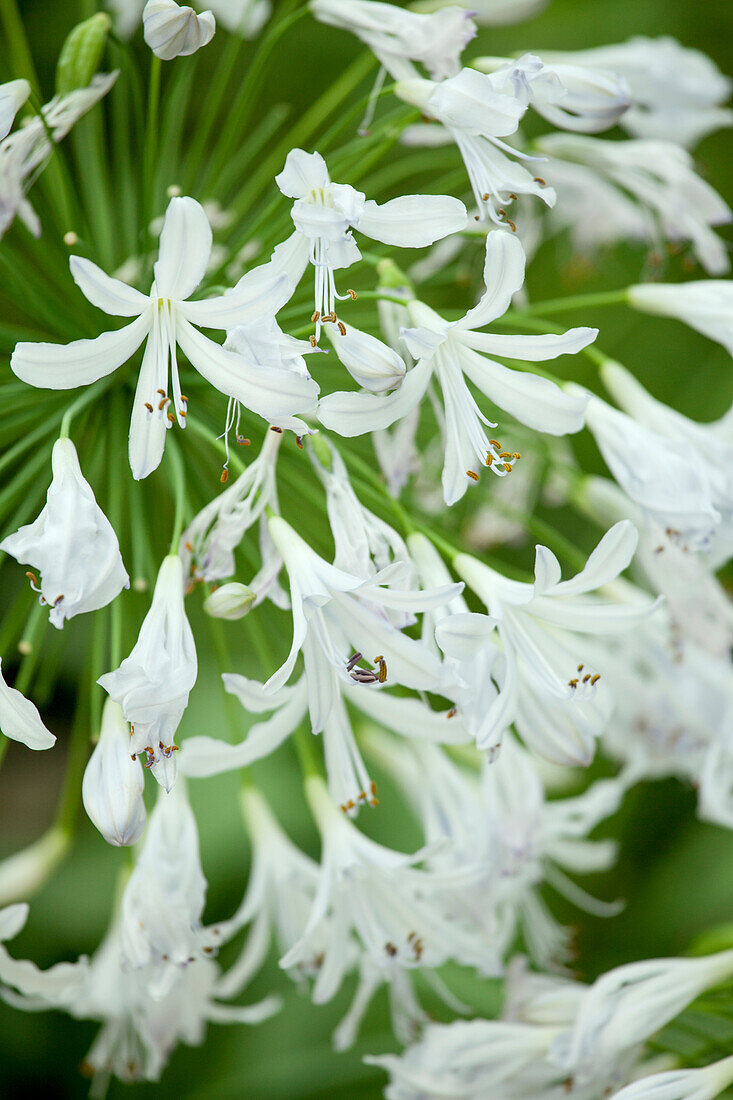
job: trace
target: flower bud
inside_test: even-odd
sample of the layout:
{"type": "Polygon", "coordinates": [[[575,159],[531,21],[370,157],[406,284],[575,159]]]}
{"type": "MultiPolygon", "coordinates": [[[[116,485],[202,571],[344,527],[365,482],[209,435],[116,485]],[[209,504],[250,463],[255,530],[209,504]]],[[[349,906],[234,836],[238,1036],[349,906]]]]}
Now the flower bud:
{"type": "Polygon", "coordinates": [[[236,620],[242,618],[249,612],[256,597],[256,593],[246,585],[238,582],[230,582],[215,589],[204,602],[204,609],[206,613],[213,617],[229,620],[236,620]]]}
{"type": "Polygon", "coordinates": [[[181,6],[173,0],[148,0],[143,13],[144,37],[147,44],[156,56],[162,60],[171,60],[180,56],[189,56],[213,39],[216,27],[214,16],[210,10],[199,15],[189,6],[181,6]]]}
{"type": "Polygon", "coordinates": [[[83,802],[88,816],[109,843],[118,846],[130,846],[139,838],[146,823],[146,811],[143,799],[144,777],[140,762],[131,756],[129,728],[118,703],[109,698],[104,707],[100,739],[87,765],[82,786],[83,802]]]}
{"type": "Polygon", "coordinates": [[[111,26],[111,18],[105,13],[97,13],[74,28],[66,39],[59,57],[56,73],[56,94],[63,96],[77,89],[87,87],[96,73],[105,47],[109,30],[111,26]]]}

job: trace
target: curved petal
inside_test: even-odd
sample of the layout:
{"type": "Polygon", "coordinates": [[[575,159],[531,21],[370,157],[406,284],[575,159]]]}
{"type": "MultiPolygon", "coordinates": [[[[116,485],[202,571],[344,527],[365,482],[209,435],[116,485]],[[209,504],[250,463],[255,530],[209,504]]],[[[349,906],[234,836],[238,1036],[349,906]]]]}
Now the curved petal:
{"type": "Polygon", "coordinates": [[[552,381],[528,372],[513,370],[464,347],[460,360],[462,368],[468,377],[490,400],[530,428],[553,435],[562,435],[579,431],[583,426],[588,397],[583,395],[566,393],[552,381]]]}
{"type": "Polygon", "coordinates": [[[464,204],[458,199],[448,196],[424,195],[408,195],[396,198],[380,205],[371,199],[365,202],[361,215],[355,227],[367,236],[386,244],[401,247],[423,247],[465,228],[467,224],[467,213],[464,204]]]}
{"type": "Polygon", "coordinates": [[[211,299],[185,302],[177,307],[191,323],[204,327],[230,330],[240,325],[247,324],[264,317],[272,318],[291,297],[294,286],[284,273],[279,273],[271,262],[253,269],[245,274],[231,291],[211,299]]]}
{"type": "Polygon", "coordinates": [[[445,655],[461,661],[473,661],[479,651],[494,634],[497,621],[484,614],[466,612],[448,616],[439,623],[435,632],[436,641],[445,655]]]}
{"type": "Polygon", "coordinates": [[[487,289],[477,304],[456,324],[456,328],[463,330],[480,328],[502,316],[508,309],[513,296],[523,285],[525,268],[525,253],[519,239],[508,231],[502,230],[494,230],[487,235],[483,277],[487,289]]]}
{"type": "Polygon", "coordinates": [[[638,530],[630,520],[621,520],[606,532],[588,558],[585,567],[574,577],[566,581],[556,584],[552,594],[567,596],[583,594],[598,589],[616,579],[630,564],[638,543],[638,530]]]}
{"type": "Polygon", "coordinates": [[[166,412],[160,410],[152,403],[157,400],[156,390],[168,373],[167,346],[162,345],[155,333],[149,338],[138,378],[130,424],[128,448],[129,461],[134,480],[140,480],[146,477],[159,466],[164,452],[166,431],[166,412]],[[165,356],[165,361],[161,363],[160,356],[165,356]]]}
{"type": "Polygon", "coordinates": [[[134,317],[141,315],[150,306],[150,298],[119,280],[109,276],[95,264],[84,258],[77,256],[71,256],[69,261],[71,274],[76,284],[89,301],[107,314],[115,316],[134,317]]]}
{"type": "Polygon", "coordinates": [[[277,368],[265,369],[251,364],[241,356],[225,350],[201,334],[184,318],[179,316],[176,331],[177,340],[181,349],[195,368],[219,391],[240,401],[249,409],[273,423],[299,412],[308,412],[316,407],[319,386],[314,381],[295,372],[277,368]]]}
{"type": "Polygon", "coordinates": [[[295,148],[288,153],[283,170],[275,178],[275,182],[283,195],[295,199],[301,198],[313,190],[327,187],[330,182],[328,170],[324,159],[319,152],[308,153],[300,148],[295,148]]]}
{"type": "Polygon", "coordinates": [[[159,256],[154,268],[156,291],[162,297],[186,300],[201,282],[208,266],[212,244],[212,233],[207,216],[203,208],[196,200],[186,196],[173,198],[168,206],[160,237],[159,256]]]}
{"type": "Polygon", "coordinates": [[[328,325],[326,331],[340,361],[358,384],[372,393],[382,393],[392,389],[401,383],[406,373],[404,361],[393,349],[372,335],[361,331],[350,325],[343,336],[335,325],[328,325]]]}
{"type": "Polygon", "coordinates": [[[331,394],[321,400],[318,410],[318,418],[325,427],[345,437],[352,437],[385,428],[404,416],[420,402],[426,390],[432,370],[428,360],[423,360],[407,373],[400,387],[387,396],[376,395],[367,393],[341,392],[331,394]]]}
{"type": "Polygon", "coordinates": [[[525,361],[541,361],[553,359],[565,354],[575,354],[593,342],[598,334],[598,330],[590,327],[577,327],[569,330],[563,334],[531,335],[499,335],[492,333],[462,332],[461,339],[464,344],[477,351],[525,361]]]}
{"type": "Polygon", "coordinates": [[[48,731],[42,721],[36,706],[18,690],[7,685],[0,669],[0,729],[7,738],[21,742],[31,749],[36,750],[48,749],[54,745],[56,737],[48,731]]]}
{"type": "Polygon", "coordinates": [[[538,544],[535,548],[535,565],[534,572],[535,580],[534,589],[536,595],[542,595],[550,588],[554,588],[561,582],[561,567],[555,554],[548,548],[538,544]]]}
{"type": "Polygon", "coordinates": [[[90,384],[111,373],[128,360],[139,347],[149,332],[151,324],[148,310],[144,314],[120,330],[104,333],[95,339],[75,341],[67,345],[47,343],[19,343],[14,350],[11,360],[11,368],[19,379],[38,388],[67,389],[90,384]]]}

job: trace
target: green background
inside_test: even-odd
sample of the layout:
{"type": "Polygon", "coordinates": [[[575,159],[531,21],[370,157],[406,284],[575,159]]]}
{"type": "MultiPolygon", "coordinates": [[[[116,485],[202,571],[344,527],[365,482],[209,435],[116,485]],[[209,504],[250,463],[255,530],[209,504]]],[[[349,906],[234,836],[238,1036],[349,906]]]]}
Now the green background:
{"type": "MultiPolygon", "coordinates": [[[[613,872],[582,884],[603,898],[626,897],[626,910],[613,920],[581,919],[578,937],[580,975],[590,977],[607,967],[644,956],[678,952],[709,927],[733,919],[733,846],[728,831],[696,821],[694,792],[671,780],[634,789],[617,818],[605,824],[599,834],[621,836],[621,856],[613,872]]],[[[135,1086],[135,1094],[218,1100],[239,1097],[267,1100],[327,1097],[380,1097],[383,1075],[361,1063],[361,1054],[391,1048],[385,997],[377,996],[356,1048],[344,1056],[331,1052],[330,1035],[350,1000],[351,984],[328,1006],[315,1008],[279,974],[274,958],[248,989],[248,1001],[276,989],[286,997],[283,1013],[258,1028],[211,1027],[204,1050],[179,1048],[160,1084],[135,1086]]],[[[635,34],[670,34],[709,53],[726,72],[732,70],[733,6],[721,0],[556,0],[538,18],[515,27],[484,29],[470,53],[500,54],[525,49],[572,49],[619,41],[635,34]]],[[[695,418],[706,419],[723,413],[733,398],[733,376],[724,350],[676,324],[614,308],[573,315],[572,324],[600,323],[602,349],[630,366],[652,391],[695,418]]],[[[108,847],[85,820],[74,853],[33,901],[27,930],[12,944],[13,955],[33,958],[42,966],[95,950],[109,917],[116,878],[126,856],[108,847]]],[[[98,1027],[54,1013],[26,1015],[0,1005],[0,1096],[26,1096],[35,1089],[50,1097],[83,1097],[89,1085],[76,1072],[98,1027]]],[[[200,825],[204,868],[210,884],[206,920],[227,916],[239,900],[246,881],[248,847],[236,807],[236,778],[231,776],[192,784],[192,798],[200,825]]],[[[289,102],[296,118],[360,51],[350,36],[305,19],[278,45],[262,104],[289,102]]],[[[0,855],[18,850],[36,838],[51,821],[63,774],[63,744],[51,752],[30,754],[21,746],[12,745],[0,774],[0,855]]],[[[629,248],[604,253],[593,267],[578,271],[563,243],[546,246],[531,269],[528,284],[533,300],[624,285],[638,278],[644,257],[629,248]]],[[[77,19],[79,8],[69,0],[28,0],[19,4],[48,99],[59,45],[77,19]]],[[[308,851],[318,852],[304,805],[294,756],[287,746],[257,771],[284,825],[308,851]]],[[[182,728],[184,733],[212,732],[225,721],[217,667],[204,647],[199,678],[182,728]]],[[[380,808],[364,823],[369,832],[397,847],[418,844],[419,838],[396,793],[383,783],[380,808]]],[[[695,154],[705,176],[729,201],[733,193],[729,135],[723,132],[704,141],[695,154]]],[[[578,913],[548,893],[554,912],[570,924],[578,919],[578,913]]],[[[60,717],[71,704],[71,682],[54,698],[60,717]]],[[[567,530],[587,547],[595,537],[577,522],[567,530]]],[[[486,1011],[496,1006],[496,990],[489,983],[480,998],[486,1011]]],[[[578,363],[576,378],[591,383],[590,366],[578,363]]],[[[6,51],[0,48],[0,78],[8,79],[6,51]]],[[[68,626],[63,640],[73,650],[76,622],[68,626]]],[[[458,990],[472,988],[466,975],[455,975],[458,990]]],[[[680,261],[670,261],[669,278],[680,278],[680,261]]],[[[113,1084],[109,1096],[125,1095],[124,1086],[113,1084]]],[[[248,653],[241,653],[242,672],[250,668],[248,653]]],[[[584,443],[586,459],[595,462],[591,446],[584,443]]],[[[216,43],[206,63],[216,65],[216,43]]]]}

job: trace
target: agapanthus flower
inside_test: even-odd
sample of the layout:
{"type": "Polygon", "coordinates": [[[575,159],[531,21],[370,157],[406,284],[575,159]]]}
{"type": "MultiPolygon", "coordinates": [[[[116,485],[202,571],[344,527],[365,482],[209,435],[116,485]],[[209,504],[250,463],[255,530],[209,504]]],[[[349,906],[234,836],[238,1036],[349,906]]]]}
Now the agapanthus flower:
{"type": "Polygon", "coordinates": [[[54,445],[52,453],[53,478],[47,493],[46,504],[37,519],[3,540],[0,549],[41,572],[40,589],[32,578],[33,587],[40,592],[40,602],[49,606],[49,621],[58,629],[63,628],[65,621],[79,614],[94,611],[109,604],[130,582],[121,557],[118,540],[113,528],[96,501],[92,488],[82,475],[75,446],[69,438],[59,438],[54,445]]]}
{"type": "Polygon", "coordinates": [[[315,307],[316,341],[325,320],[337,324],[336,301],[354,297],[354,293],[338,294],[333,271],[349,267],[362,256],[352,235],[352,228],[375,240],[401,247],[423,247],[465,227],[467,220],[464,204],[451,196],[427,195],[406,195],[379,205],[349,185],[332,183],[324,158],[318,153],[308,153],[301,149],[292,149],[287,157],[283,171],[275,179],[282,194],[294,200],[291,213],[296,232],[275,250],[272,263],[275,270],[287,274],[290,287],[296,287],[309,263],[315,268],[315,307]]]}
{"type": "Polygon", "coordinates": [[[98,682],[122,708],[126,720],[131,724],[130,753],[144,755],[146,767],[151,768],[156,779],[169,790],[175,779],[174,738],[197,676],[197,659],[193,635],[184,610],[184,581],[181,561],[177,555],[168,555],[160,567],[151,605],[141,627],[136,644],[119,668],[100,677],[98,682]]]}
{"type": "MultiPolygon", "coordinates": [[[[227,30],[249,38],[256,36],[270,17],[272,8],[270,0],[211,0],[208,5],[219,24],[227,30]]],[[[146,0],[107,0],[107,4],[116,14],[116,28],[121,37],[130,37],[140,24],[146,0]]]]}
{"type": "Polygon", "coordinates": [[[147,815],[143,799],[144,777],[141,763],[130,751],[130,731],[119,704],[108,698],[104,707],[99,738],[85,770],[82,788],[82,798],[85,809],[92,822],[108,842],[116,846],[130,846],[138,840],[145,826],[147,815]]]}
{"type": "Polygon", "coordinates": [[[614,1095],[612,1100],[712,1100],[724,1092],[733,1081],[733,1057],[728,1057],[701,1068],[685,1069],[673,1069],[665,1072],[655,1073],[633,1082],[614,1095]]]}
{"type": "Polygon", "coordinates": [[[220,347],[193,326],[228,329],[271,315],[283,304],[283,281],[266,266],[247,273],[230,293],[207,299],[188,301],[204,276],[212,244],[212,233],[204,209],[194,199],[174,196],[168,208],[160,238],[160,251],[149,296],[107,275],[89,260],[72,256],[70,264],[73,277],[88,300],[110,315],[136,318],[131,324],[91,340],[79,340],[67,345],[19,343],[11,359],[12,370],[24,381],[43,388],[66,389],[89,384],[117,370],[145,341],[145,348],[135,396],[130,428],[129,457],[134,478],[144,478],[159,465],[163,454],[167,429],[177,422],[184,428],[189,400],[182,394],[176,355],[177,345],[209,383],[268,420],[305,433],[307,426],[292,415],[314,407],[318,388],[310,378],[290,369],[264,367],[252,359],[220,347]]]}
{"type": "Polygon", "coordinates": [[[310,6],[314,16],[321,22],[349,30],[368,46],[394,79],[403,79],[418,74],[412,62],[422,63],[432,78],[438,80],[455,75],[459,68],[459,57],[464,47],[475,35],[476,29],[469,11],[457,6],[446,6],[431,14],[423,14],[372,0],[311,0],[310,6]]]}
{"type": "Polygon", "coordinates": [[[158,58],[168,61],[180,56],[189,56],[213,39],[216,27],[214,16],[211,11],[206,11],[199,15],[190,6],[177,4],[175,0],[148,0],[142,14],[145,41],[158,58]]]}
{"type": "Polygon", "coordinates": [[[0,731],[9,739],[20,742],[32,749],[39,750],[50,748],[55,744],[56,738],[44,725],[34,704],[19,691],[7,684],[0,666],[0,731]]]}
{"type": "Polygon", "coordinates": [[[491,232],[487,238],[484,270],[485,290],[477,305],[458,321],[449,322],[421,302],[413,299],[406,304],[406,317],[413,325],[402,329],[402,337],[416,363],[397,390],[387,397],[352,393],[333,393],[322,400],[318,417],[325,426],[347,437],[387,427],[405,415],[422,399],[432,378],[439,383],[445,408],[445,462],[443,472],[444,499],[451,505],[463,496],[471,480],[477,481],[481,469],[488,466],[499,477],[510,472],[519,455],[487,436],[483,426],[497,427],[482,414],[469,390],[466,377],[496,405],[533,429],[557,435],[578,431],[583,425],[585,402],[567,394],[549,380],[527,372],[513,370],[486,357],[491,354],[526,360],[546,360],[577,352],[596,339],[597,329],[575,328],[562,335],[504,335],[477,331],[503,315],[524,280],[525,257],[519,239],[505,232],[491,232]]]}
{"type": "Polygon", "coordinates": [[[718,280],[710,279],[676,284],[645,283],[629,287],[627,293],[628,302],[635,308],[645,312],[661,316],[676,318],[710,339],[720,343],[733,356],[733,280],[718,280]]]}

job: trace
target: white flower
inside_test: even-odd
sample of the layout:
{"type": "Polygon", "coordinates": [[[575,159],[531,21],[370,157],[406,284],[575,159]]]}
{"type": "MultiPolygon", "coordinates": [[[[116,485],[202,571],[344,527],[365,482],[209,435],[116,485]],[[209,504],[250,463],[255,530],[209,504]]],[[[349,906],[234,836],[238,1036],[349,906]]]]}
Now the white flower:
{"type": "MultiPolygon", "coordinates": [[[[496,91],[490,77],[471,68],[464,68],[458,75],[440,83],[417,79],[399,81],[395,86],[395,94],[418,107],[425,116],[442,124],[449,138],[455,142],[463,158],[480,215],[501,225],[505,216],[504,208],[516,195],[534,194],[551,207],[555,201],[555,192],[507,155],[535,161],[542,158],[530,157],[505,144],[501,139],[516,132],[528,105],[514,96],[496,91]]],[[[422,128],[414,128],[402,136],[410,144],[421,144],[422,128]]],[[[428,126],[428,144],[433,140],[428,126]]],[[[439,131],[434,140],[443,140],[439,131]]]]}
{"type": "Polygon", "coordinates": [[[400,247],[423,247],[465,227],[467,218],[463,202],[448,196],[422,195],[402,196],[380,205],[349,185],[332,183],[323,157],[318,152],[310,153],[294,148],[287,156],[284,169],[275,179],[282,194],[295,200],[290,214],[297,230],[288,240],[276,248],[272,263],[275,269],[286,273],[291,287],[296,286],[309,263],[315,267],[315,306],[316,340],[325,319],[337,323],[335,301],[354,296],[353,292],[342,296],[335,289],[334,270],[348,267],[362,257],[351,232],[352,228],[375,240],[400,247]]]}
{"type": "Polygon", "coordinates": [[[111,525],[96,502],[93,491],[81,472],[74,444],[67,437],[56,440],[52,454],[53,479],[47,493],[46,504],[37,519],[0,543],[0,549],[41,572],[41,603],[49,605],[49,621],[60,630],[66,621],[79,614],[96,610],[109,604],[130,582],[120,554],[118,539],[111,525]]]}
{"type": "Polygon", "coordinates": [[[411,62],[421,62],[434,80],[440,80],[455,75],[459,68],[459,57],[464,47],[475,35],[476,29],[469,11],[456,6],[445,7],[432,14],[422,14],[398,8],[394,5],[373,0],[311,0],[310,6],[314,16],[321,22],[349,30],[368,46],[394,79],[402,79],[418,74],[411,62]]]}
{"type": "Polygon", "coordinates": [[[532,747],[553,762],[587,764],[592,760],[594,740],[601,731],[608,711],[595,700],[601,678],[584,653],[578,635],[614,634],[628,631],[649,615],[654,606],[648,600],[612,601],[593,594],[611,582],[628,566],[637,544],[637,532],[631,523],[622,521],[609,530],[589,557],[585,567],[572,579],[562,582],[560,565],[548,547],[536,546],[534,584],[511,580],[469,555],[457,554],[453,566],[486,605],[489,615],[466,613],[443,619],[435,635],[444,652],[470,668],[474,661],[484,659],[488,671],[473,690],[483,700],[489,678],[500,688],[489,706],[472,704],[462,707],[468,728],[477,740],[478,747],[497,751],[503,730],[517,717],[520,704],[527,720],[519,726],[524,736],[527,730],[532,747]],[[495,634],[502,646],[498,652],[495,634]]]}
{"type": "Polygon", "coordinates": [[[6,137],[11,128],[17,112],[29,97],[31,89],[29,82],[21,78],[0,85],[0,142],[6,137]]]}
{"type": "Polygon", "coordinates": [[[257,603],[257,593],[249,586],[236,582],[231,582],[214,589],[206,599],[203,605],[205,612],[212,617],[234,621],[244,617],[257,603]]]}
{"type": "Polygon", "coordinates": [[[566,394],[550,381],[528,372],[514,371],[486,357],[492,354],[531,361],[544,360],[579,351],[595,339],[597,329],[575,328],[562,335],[532,336],[485,333],[476,331],[503,315],[524,279],[525,256],[519,240],[505,232],[492,232],[487,236],[484,275],[486,290],[477,305],[458,321],[448,322],[419,301],[411,300],[405,308],[414,327],[402,329],[403,340],[417,363],[406,375],[401,387],[388,397],[351,393],[333,393],[322,400],[318,417],[325,426],[347,437],[386,427],[410,411],[423,397],[433,376],[441,387],[445,409],[445,462],[442,476],[445,502],[452,505],[464,495],[470,480],[478,480],[478,471],[487,465],[499,476],[506,476],[519,456],[486,437],[483,425],[497,427],[480,412],[469,390],[465,376],[494,403],[531,428],[557,435],[578,431],[583,425],[585,401],[566,394]]]}
{"type": "Polygon", "coordinates": [[[141,763],[131,753],[130,731],[119,704],[108,698],[105,703],[99,740],[85,769],[82,787],[83,804],[92,822],[109,843],[118,846],[130,846],[138,840],[146,823],[147,815],[143,799],[144,779],[141,763]]]}
{"type": "Polygon", "coordinates": [[[58,142],[68,133],[74,124],[110,90],[117,77],[117,72],[110,74],[96,74],[87,87],[75,90],[64,96],[57,96],[41,108],[42,117],[35,116],[0,142],[0,238],[18,215],[33,235],[40,236],[41,228],[39,220],[25,196],[28,189],[43,169],[53,153],[53,143],[58,142]]]}
{"type": "Polygon", "coordinates": [[[530,105],[549,122],[561,129],[592,133],[608,129],[616,124],[630,105],[630,93],[625,81],[613,72],[599,71],[573,64],[545,62],[543,50],[543,58],[528,52],[516,59],[490,58],[478,58],[471,61],[472,67],[489,74],[493,86],[497,92],[513,96],[526,105],[530,105]]]}
{"type": "Polygon", "coordinates": [[[371,334],[362,332],[350,324],[343,335],[337,327],[330,327],[327,332],[340,361],[359,385],[370,392],[383,393],[401,385],[406,369],[404,361],[396,351],[371,334]]]}
{"type": "Polygon", "coordinates": [[[542,52],[550,63],[579,65],[593,70],[618,73],[629,84],[633,104],[620,120],[623,127],[635,137],[665,140],[690,147],[716,128],[732,125],[733,112],[721,106],[730,94],[731,82],[708,56],[697,50],[683,46],[672,37],[651,38],[637,35],[622,43],[576,51],[542,52]]]}
{"type": "MultiPolygon", "coordinates": [[[[488,25],[498,25],[511,24],[531,18],[545,6],[548,0],[472,0],[471,7],[471,15],[479,24],[488,25]]],[[[455,0],[419,0],[414,6],[419,11],[436,11],[453,4],[455,0]]]]}
{"type": "MultiPolygon", "coordinates": [[[[256,36],[270,17],[272,8],[270,0],[210,0],[210,7],[218,22],[227,30],[241,35],[245,38],[251,38],[256,36]]],[[[107,0],[107,4],[116,12],[116,28],[121,37],[128,37],[132,35],[139,24],[146,0],[107,0]]],[[[203,28],[205,33],[208,20],[203,28]]]]}
{"type": "Polygon", "coordinates": [[[147,44],[160,60],[171,60],[179,56],[189,56],[210,42],[214,35],[216,27],[214,16],[210,10],[198,15],[190,6],[181,6],[173,0],[148,0],[143,11],[144,38],[147,44]]]}
{"type": "MultiPolygon", "coordinates": [[[[733,433],[728,415],[721,420],[708,423],[699,423],[652,397],[636,379],[619,362],[607,361],[600,370],[603,383],[619,404],[644,430],[658,434],[676,453],[682,452],[688,464],[701,470],[709,491],[699,501],[709,499],[720,520],[716,534],[716,540],[719,560],[726,561],[733,547],[733,433]]],[[[678,494],[679,487],[672,484],[672,492],[678,494]]]]}
{"type": "Polygon", "coordinates": [[[344,813],[335,807],[323,781],[318,776],[306,779],[307,796],[321,835],[323,848],[318,890],[302,937],[279,962],[285,970],[313,957],[314,944],[322,942],[322,921],[329,921],[330,935],[325,960],[317,975],[313,995],[314,1003],[326,1003],[338,990],[354,959],[349,949],[352,936],[357,936],[362,950],[383,973],[394,969],[433,968],[454,957],[475,964],[482,951],[477,939],[444,914],[446,896],[463,880],[460,875],[419,870],[413,865],[423,857],[421,852],[411,856],[386,848],[363,836],[344,813]]]}
{"type": "Polygon", "coordinates": [[[704,991],[733,975],[733,950],[696,958],[666,958],[641,961],[616,968],[601,976],[583,995],[573,1026],[556,1040],[551,1058],[581,1087],[599,1079],[613,1082],[616,1075],[614,1071],[621,1058],[641,1046],[643,1042],[679,1014],[687,1005],[704,991]]]}
{"type": "Polygon", "coordinates": [[[699,1069],[678,1069],[646,1076],[627,1086],[613,1096],[610,1100],[713,1100],[723,1092],[733,1081],[733,1057],[729,1057],[699,1069]]]}
{"type": "Polygon", "coordinates": [[[314,407],[318,386],[293,370],[263,367],[258,363],[220,347],[193,326],[228,329],[256,318],[271,315],[282,305],[282,281],[267,266],[247,273],[231,293],[197,302],[187,300],[204,277],[213,238],[204,209],[194,199],[175,197],[169,205],[160,238],[160,250],[150,295],[146,295],[107,275],[87,259],[71,257],[72,276],[89,301],[111,315],[136,318],[121,330],[107,332],[93,340],[79,340],[68,345],[19,343],[10,362],[15,374],[29,384],[52,389],[66,389],[88,384],[113,372],[130,358],[144,341],[146,345],[135,396],[130,429],[130,463],[134,478],[141,479],[158,467],[164,450],[166,431],[176,421],[184,427],[188,401],[182,396],[176,354],[177,345],[209,383],[271,422],[284,418],[284,426],[307,428],[291,414],[314,407]],[[169,397],[169,366],[173,391],[169,397]]]}
{"type": "Polygon", "coordinates": [[[146,766],[152,769],[156,779],[170,790],[175,772],[173,757],[175,735],[197,675],[197,660],[193,636],[184,609],[183,574],[180,557],[170,554],[161,564],[151,605],[141,627],[136,645],[118,669],[100,677],[98,682],[122,708],[125,719],[132,725],[129,753],[146,755],[146,766]]]}
{"type": "Polygon", "coordinates": [[[627,293],[629,303],[636,308],[652,314],[677,318],[705,336],[721,344],[733,356],[733,281],[711,279],[677,284],[663,284],[647,283],[629,287],[627,293]]]}
{"type": "Polygon", "coordinates": [[[643,228],[637,235],[655,244],[662,240],[690,242],[695,256],[709,274],[721,274],[728,270],[729,264],[725,243],[713,231],[712,227],[729,223],[732,216],[728,206],[716,191],[695,172],[693,161],[685,150],[671,142],[636,139],[624,141],[613,141],[581,135],[554,133],[540,137],[537,142],[541,151],[548,155],[547,179],[557,187],[562,200],[557,207],[558,217],[577,216],[573,196],[576,188],[595,191],[595,204],[588,209],[592,220],[584,226],[586,238],[609,240],[609,229],[602,219],[592,218],[600,204],[599,187],[594,177],[609,185],[602,191],[616,190],[637,209],[643,228]]]}
{"type": "Polygon", "coordinates": [[[0,666],[0,731],[8,738],[22,743],[34,750],[40,750],[52,747],[56,740],[55,736],[48,731],[42,721],[36,706],[18,690],[7,685],[0,666]]]}

